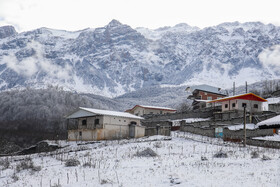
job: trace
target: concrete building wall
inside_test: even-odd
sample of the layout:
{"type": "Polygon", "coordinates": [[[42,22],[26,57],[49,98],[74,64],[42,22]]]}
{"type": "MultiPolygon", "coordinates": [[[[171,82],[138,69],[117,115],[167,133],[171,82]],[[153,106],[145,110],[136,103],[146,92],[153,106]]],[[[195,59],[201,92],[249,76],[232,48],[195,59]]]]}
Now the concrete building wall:
{"type": "Polygon", "coordinates": [[[213,100],[225,97],[226,96],[221,95],[208,92],[200,91],[199,92],[196,96],[197,97],[199,97],[200,95],[201,100],[213,100]]]}
{"type": "MultiPolygon", "coordinates": [[[[68,130],[68,140],[73,141],[84,141],[103,140],[107,140],[116,139],[129,138],[129,126],[127,125],[112,125],[108,124],[103,126],[105,127],[102,129],[82,129],[68,130]]],[[[142,134],[140,132],[140,135],[136,134],[139,136],[142,134]]]]}
{"type": "Polygon", "coordinates": [[[140,125],[140,119],[135,119],[122,117],[108,116],[104,116],[104,119],[103,124],[108,125],[106,124],[121,125],[128,125],[132,123],[130,122],[136,122],[137,125],[140,125]]]}
{"type": "Polygon", "coordinates": [[[135,126],[135,138],[138,138],[146,136],[145,135],[145,127],[143,126],[135,126]]]}
{"type": "Polygon", "coordinates": [[[175,113],[175,111],[170,111],[166,110],[158,109],[145,108],[137,106],[131,113],[138,116],[142,116],[148,114],[162,114],[175,113]]]}
{"type": "Polygon", "coordinates": [[[140,126],[140,119],[135,119],[122,117],[108,116],[93,116],[91,117],[87,117],[79,118],[78,121],[78,127],[79,128],[75,129],[68,130],[68,140],[73,141],[84,141],[103,140],[129,138],[129,130],[130,126],[128,126],[132,123],[136,125],[135,132],[135,137],[140,137],[144,136],[145,128],[146,127],[137,127],[140,126]],[[98,123],[96,123],[96,120],[98,120],[98,123]]]}
{"type": "Polygon", "coordinates": [[[227,111],[238,110],[243,110],[243,103],[247,104],[246,105],[246,110],[248,111],[257,112],[261,112],[262,110],[262,102],[257,101],[245,100],[241,99],[238,99],[234,100],[226,101],[222,102],[222,110],[223,112],[227,111]]]}

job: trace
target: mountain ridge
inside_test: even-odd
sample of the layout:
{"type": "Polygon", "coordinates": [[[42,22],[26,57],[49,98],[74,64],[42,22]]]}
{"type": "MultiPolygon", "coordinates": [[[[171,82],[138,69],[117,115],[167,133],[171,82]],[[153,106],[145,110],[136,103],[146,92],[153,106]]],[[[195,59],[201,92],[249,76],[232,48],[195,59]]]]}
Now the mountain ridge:
{"type": "Polygon", "coordinates": [[[46,28],[41,28],[30,31],[19,33],[9,27],[0,27],[0,33],[6,33],[4,37],[0,38],[0,91],[15,88],[30,87],[41,88],[51,84],[61,86],[68,90],[114,97],[140,89],[161,85],[189,85],[206,83],[215,86],[230,87],[233,81],[238,82],[246,80],[251,83],[261,80],[275,79],[280,77],[280,66],[272,56],[278,58],[280,41],[280,28],[271,24],[266,25],[260,22],[249,22],[245,23],[233,22],[222,23],[216,26],[200,29],[183,23],[170,27],[166,27],[153,30],[142,28],[133,29],[129,25],[123,24],[116,20],[112,20],[108,25],[93,29],[89,28],[73,32],[46,28]]]}

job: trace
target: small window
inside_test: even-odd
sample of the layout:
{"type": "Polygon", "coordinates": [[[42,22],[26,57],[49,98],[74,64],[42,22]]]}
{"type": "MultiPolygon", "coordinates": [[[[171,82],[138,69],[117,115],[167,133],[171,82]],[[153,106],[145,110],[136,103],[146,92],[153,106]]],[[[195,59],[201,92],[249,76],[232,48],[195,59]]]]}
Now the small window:
{"type": "Polygon", "coordinates": [[[208,100],[212,100],[212,96],[208,96],[207,99],[208,100]]]}
{"type": "Polygon", "coordinates": [[[121,120],[118,121],[121,122],[121,120]]]}
{"type": "Polygon", "coordinates": [[[258,104],[254,104],[254,108],[258,109],[258,104]]]}
{"type": "Polygon", "coordinates": [[[99,119],[95,119],[95,123],[93,124],[98,125],[99,125],[99,119]]]}
{"type": "Polygon", "coordinates": [[[160,114],[164,113],[162,112],[164,111],[160,111],[160,114]]]}
{"type": "Polygon", "coordinates": [[[225,108],[228,108],[228,104],[225,104],[225,108]]]}
{"type": "Polygon", "coordinates": [[[236,104],[234,103],[232,103],[232,108],[235,108],[236,104]]]}
{"type": "Polygon", "coordinates": [[[82,125],[85,126],[87,125],[87,120],[85,119],[83,120],[82,121],[82,125]]]}
{"type": "Polygon", "coordinates": [[[153,112],[150,112],[150,114],[153,114],[153,112]]]}
{"type": "Polygon", "coordinates": [[[126,122],[126,120],[123,121],[126,122]]]}
{"type": "Polygon", "coordinates": [[[242,107],[244,108],[245,107],[246,109],[247,105],[246,103],[242,103],[242,107]]]}
{"type": "Polygon", "coordinates": [[[79,136],[82,136],[82,132],[80,130],[79,132],[79,136]]]}

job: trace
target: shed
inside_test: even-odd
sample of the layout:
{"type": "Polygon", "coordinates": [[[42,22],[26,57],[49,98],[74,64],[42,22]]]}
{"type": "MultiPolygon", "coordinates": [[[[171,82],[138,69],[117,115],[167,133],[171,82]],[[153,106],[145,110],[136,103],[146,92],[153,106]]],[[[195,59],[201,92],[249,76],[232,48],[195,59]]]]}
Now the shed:
{"type": "Polygon", "coordinates": [[[65,118],[67,118],[68,140],[73,141],[77,141],[77,140],[81,141],[104,140],[115,139],[130,138],[134,138],[143,137],[145,133],[145,127],[140,125],[140,120],[144,118],[125,112],[121,112],[88,108],[79,107],[76,111],[70,114],[65,118]]]}
{"type": "Polygon", "coordinates": [[[271,118],[260,122],[259,123],[258,122],[256,126],[261,129],[274,129],[274,133],[278,133],[278,129],[280,128],[280,115],[278,115],[276,116],[271,118]]]}

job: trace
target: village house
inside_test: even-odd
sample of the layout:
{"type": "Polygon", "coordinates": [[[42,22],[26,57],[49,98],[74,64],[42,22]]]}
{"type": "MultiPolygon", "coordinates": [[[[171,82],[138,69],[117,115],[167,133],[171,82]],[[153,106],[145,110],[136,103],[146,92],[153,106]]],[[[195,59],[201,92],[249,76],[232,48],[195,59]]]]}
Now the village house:
{"type": "Polygon", "coordinates": [[[277,115],[277,116],[270,118],[266,120],[262,121],[258,123],[257,123],[256,127],[257,125],[257,128],[262,129],[273,129],[273,133],[275,134],[279,134],[280,124],[280,115],[277,115]]]}
{"type": "Polygon", "coordinates": [[[105,110],[96,109],[79,107],[79,109],[67,116],[68,140],[73,141],[81,141],[104,140],[116,139],[129,138],[134,138],[143,137],[145,134],[145,127],[141,126],[140,121],[143,118],[124,112],[120,112],[105,110]]]}
{"type": "Polygon", "coordinates": [[[175,113],[176,111],[176,109],[168,108],[164,107],[150,106],[141,105],[137,105],[135,106],[131,109],[126,110],[126,112],[133,114],[137,116],[143,116],[149,114],[162,114],[175,113]]]}
{"type": "Polygon", "coordinates": [[[245,94],[237,95],[229,97],[226,97],[210,101],[207,102],[212,104],[215,105],[215,103],[221,103],[222,107],[222,112],[235,111],[243,111],[245,106],[247,112],[255,113],[259,113],[263,111],[262,103],[268,101],[252,93],[247,93],[245,94]]]}
{"type": "Polygon", "coordinates": [[[187,87],[185,91],[193,93],[191,94],[193,95],[189,95],[187,99],[189,99],[193,100],[193,101],[192,105],[194,110],[199,109],[200,109],[211,106],[212,105],[210,105],[206,103],[210,100],[214,100],[222,98],[226,96],[228,96],[222,92],[221,88],[219,88],[207,85],[203,84],[205,85],[192,86],[187,87]]]}

